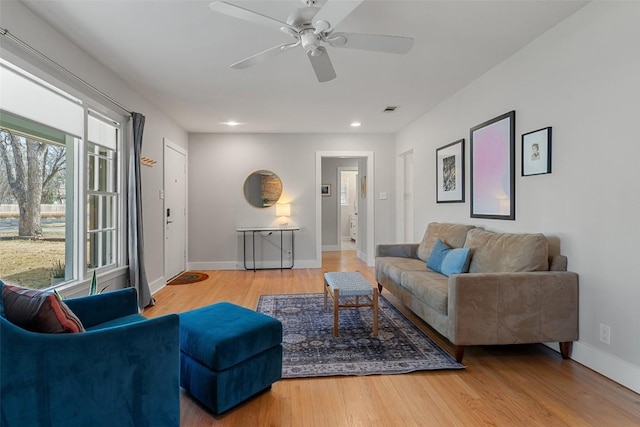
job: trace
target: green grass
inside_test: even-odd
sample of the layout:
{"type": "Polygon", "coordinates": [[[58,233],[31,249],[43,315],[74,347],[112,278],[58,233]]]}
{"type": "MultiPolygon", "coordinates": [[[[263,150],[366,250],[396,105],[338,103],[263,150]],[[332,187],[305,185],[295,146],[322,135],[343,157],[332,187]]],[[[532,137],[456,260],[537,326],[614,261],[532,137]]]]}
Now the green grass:
{"type": "Polygon", "coordinates": [[[51,241],[47,240],[5,239],[0,240],[0,277],[5,283],[17,285],[35,289],[42,289],[51,286],[51,275],[50,271],[55,261],[65,261],[65,242],[61,240],[51,241]]]}

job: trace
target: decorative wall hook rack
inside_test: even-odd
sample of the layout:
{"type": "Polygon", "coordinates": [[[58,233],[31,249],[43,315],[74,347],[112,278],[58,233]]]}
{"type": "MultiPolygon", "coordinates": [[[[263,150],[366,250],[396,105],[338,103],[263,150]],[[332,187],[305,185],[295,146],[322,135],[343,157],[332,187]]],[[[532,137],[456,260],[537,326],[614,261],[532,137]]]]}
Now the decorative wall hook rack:
{"type": "Polygon", "coordinates": [[[146,166],[152,167],[158,162],[147,157],[141,157],[141,164],[145,165],[146,166]]]}

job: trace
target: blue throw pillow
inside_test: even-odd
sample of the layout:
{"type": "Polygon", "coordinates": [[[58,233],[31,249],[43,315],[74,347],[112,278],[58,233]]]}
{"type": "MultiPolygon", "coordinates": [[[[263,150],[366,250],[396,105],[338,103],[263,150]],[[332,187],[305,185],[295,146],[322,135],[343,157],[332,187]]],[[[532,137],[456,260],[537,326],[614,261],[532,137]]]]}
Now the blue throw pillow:
{"type": "Polygon", "coordinates": [[[445,257],[441,265],[441,273],[446,276],[453,274],[459,274],[468,272],[471,258],[470,248],[457,248],[449,251],[445,257]]]}
{"type": "Polygon", "coordinates": [[[445,244],[442,240],[438,239],[432,250],[432,251],[428,260],[426,266],[434,271],[441,272],[441,266],[443,261],[447,254],[452,248],[445,244]]]}
{"type": "Polygon", "coordinates": [[[471,256],[470,248],[461,248],[453,249],[439,239],[434,246],[428,261],[427,262],[427,267],[448,277],[451,274],[458,274],[468,272],[471,256]]]}

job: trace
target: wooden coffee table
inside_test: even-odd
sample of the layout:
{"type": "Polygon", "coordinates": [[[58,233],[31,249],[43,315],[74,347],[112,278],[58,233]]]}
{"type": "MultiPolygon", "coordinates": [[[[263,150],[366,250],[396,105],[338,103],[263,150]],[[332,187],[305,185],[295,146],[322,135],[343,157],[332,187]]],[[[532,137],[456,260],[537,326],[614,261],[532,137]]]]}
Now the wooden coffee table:
{"type": "Polygon", "coordinates": [[[331,295],[333,302],[333,317],[334,323],[333,328],[334,336],[338,336],[339,312],[339,308],[373,307],[373,335],[377,337],[378,331],[378,294],[367,280],[358,272],[328,272],[324,274],[324,306],[327,307],[327,295],[331,295]],[[340,303],[340,297],[355,297],[355,303],[340,303]],[[362,303],[361,298],[364,300],[362,303]]]}

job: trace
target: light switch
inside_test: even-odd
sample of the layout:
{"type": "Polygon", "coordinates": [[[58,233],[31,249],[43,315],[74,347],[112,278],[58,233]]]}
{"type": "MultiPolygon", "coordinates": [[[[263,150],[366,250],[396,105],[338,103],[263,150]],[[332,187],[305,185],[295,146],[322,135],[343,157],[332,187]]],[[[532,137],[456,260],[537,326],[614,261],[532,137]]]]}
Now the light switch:
{"type": "Polygon", "coordinates": [[[387,193],[385,192],[381,192],[379,196],[380,200],[387,200],[387,193]]]}

